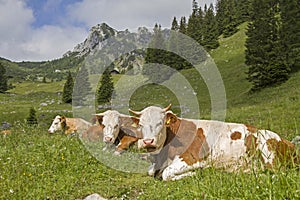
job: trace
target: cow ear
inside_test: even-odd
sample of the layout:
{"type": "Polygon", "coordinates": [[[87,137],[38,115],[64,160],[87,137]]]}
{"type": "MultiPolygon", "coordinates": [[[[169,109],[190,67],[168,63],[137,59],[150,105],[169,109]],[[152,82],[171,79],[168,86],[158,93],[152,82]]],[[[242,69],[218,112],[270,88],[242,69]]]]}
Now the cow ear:
{"type": "Polygon", "coordinates": [[[175,123],[177,121],[177,117],[174,113],[170,112],[168,112],[167,111],[166,116],[165,124],[168,125],[175,123]]]}
{"type": "Polygon", "coordinates": [[[131,117],[131,119],[134,123],[135,126],[138,126],[139,125],[139,121],[140,119],[136,117],[131,117]]]}
{"type": "Polygon", "coordinates": [[[102,124],[103,119],[104,115],[103,113],[98,113],[100,114],[95,114],[97,120],[99,124],[102,124]]]}

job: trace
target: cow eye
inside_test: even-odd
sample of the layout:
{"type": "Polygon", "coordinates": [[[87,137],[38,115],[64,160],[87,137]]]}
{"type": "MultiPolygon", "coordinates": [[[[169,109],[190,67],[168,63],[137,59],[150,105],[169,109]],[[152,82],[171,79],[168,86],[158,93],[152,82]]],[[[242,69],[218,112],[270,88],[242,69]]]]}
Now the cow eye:
{"type": "Polygon", "coordinates": [[[118,125],[116,125],[115,124],[114,129],[118,128],[118,125]]]}

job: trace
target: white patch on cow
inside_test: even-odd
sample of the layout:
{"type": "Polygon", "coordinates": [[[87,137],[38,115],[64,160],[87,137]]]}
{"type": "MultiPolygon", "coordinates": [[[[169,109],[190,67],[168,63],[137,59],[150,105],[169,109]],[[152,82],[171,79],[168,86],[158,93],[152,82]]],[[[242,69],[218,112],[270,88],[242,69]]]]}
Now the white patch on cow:
{"type": "Polygon", "coordinates": [[[61,116],[57,115],[54,119],[49,129],[48,130],[49,133],[53,133],[57,131],[62,130],[61,123],[60,124],[61,120],[61,116]]]}
{"type": "Polygon", "coordinates": [[[267,140],[272,139],[274,139],[278,141],[281,141],[281,138],[275,133],[271,131],[267,130],[258,130],[257,135],[256,134],[258,144],[257,148],[260,150],[265,163],[268,164],[266,163],[272,164],[274,157],[275,157],[274,152],[273,152],[268,149],[267,140]]]}
{"type": "Polygon", "coordinates": [[[163,170],[162,177],[164,181],[173,180],[178,180],[184,177],[189,176],[191,176],[195,173],[190,171],[198,168],[203,168],[208,166],[207,162],[205,161],[198,162],[192,165],[189,165],[185,162],[177,155],[174,159],[172,163],[167,167],[163,170]]]}

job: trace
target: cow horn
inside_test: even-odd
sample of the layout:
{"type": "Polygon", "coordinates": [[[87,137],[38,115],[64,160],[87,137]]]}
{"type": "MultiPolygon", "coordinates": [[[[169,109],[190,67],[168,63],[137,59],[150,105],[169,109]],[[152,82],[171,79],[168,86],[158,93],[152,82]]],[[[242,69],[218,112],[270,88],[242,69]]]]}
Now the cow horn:
{"type": "Polygon", "coordinates": [[[171,108],[172,104],[170,104],[165,108],[164,109],[163,108],[164,112],[166,112],[171,108]]]}
{"type": "Polygon", "coordinates": [[[129,111],[130,112],[134,114],[135,115],[139,116],[143,113],[139,111],[134,111],[130,109],[128,109],[129,111]]]}
{"type": "Polygon", "coordinates": [[[95,114],[92,115],[99,116],[104,116],[104,113],[97,113],[95,114]]]}

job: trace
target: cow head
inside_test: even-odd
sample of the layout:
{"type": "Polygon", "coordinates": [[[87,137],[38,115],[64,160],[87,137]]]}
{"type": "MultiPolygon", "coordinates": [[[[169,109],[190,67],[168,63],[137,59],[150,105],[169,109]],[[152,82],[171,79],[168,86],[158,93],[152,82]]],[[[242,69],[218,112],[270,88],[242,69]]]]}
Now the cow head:
{"type": "Polygon", "coordinates": [[[103,131],[103,141],[106,143],[114,143],[118,136],[120,129],[120,115],[121,115],[118,111],[112,110],[108,110],[104,112],[97,114],[96,115],[98,122],[104,126],[103,131]]]}
{"type": "Polygon", "coordinates": [[[165,108],[155,107],[157,106],[152,106],[148,107],[143,110],[138,112],[139,111],[128,110],[137,116],[139,117],[138,123],[143,139],[138,140],[138,147],[146,149],[148,152],[157,153],[163,148],[164,143],[166,139],[166,128],[165,124],[166,118],[166,112],[170,109],[171,105],[171,104],[165,108]]]}
{"type": "Polygon", "coordinates": [[[63,116],[61,116],[57,115],[54,119],[49,129],[48,130],[49,133],[53,133],[57,131],[64,130],[66,126],[66,118],[63,116]]]}

